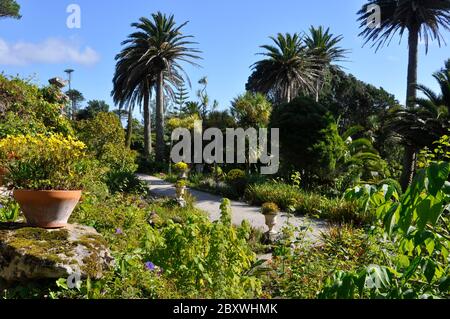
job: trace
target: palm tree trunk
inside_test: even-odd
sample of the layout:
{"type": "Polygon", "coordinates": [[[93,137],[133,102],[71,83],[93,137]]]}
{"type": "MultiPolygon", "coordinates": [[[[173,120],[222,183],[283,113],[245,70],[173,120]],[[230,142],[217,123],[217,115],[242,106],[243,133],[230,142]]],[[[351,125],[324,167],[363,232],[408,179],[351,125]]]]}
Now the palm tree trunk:
{"type": "Polygon", "coordinates": [[[290,84],[287,90],[286,102],[289,103],[291,102],[291,87],[290,84]]]}
{"type": "Polygon", "coordinates": [[[133,109],[131,105],[129,106],[128,115],[127,125],[126,140],[126,147],[129,148],[131,147],[132,138],[133,124],[133,109]]]}
{"type": "Polygon", "coordinates": [[[149,90],[148,83],[146,83],[144,91],[144,102],[143,100],[144,106],[144,155],[146,159],[149,159],[151,152],[151,114],[149,105],[150,103],[150,94],[149,90]]]}
{"type": "Polygon", "coordinates": [[[317,104],[319,101],[319,94],[320,86],[321,82],[320,84],[320,80],[318,77],[316,80],[316,93],[315,91],[316,95],[315,97],[317,104]]]}
{"type": "MultiPolygon", "coordinates": [[[[417,81],[418,55],[419,29],[418,27],[414,27],[409,30],[409,41],[408,39],[409,51],[408,71],[407,80],[407,95],[406,106],[409,108],[414,107],[414,104],[417,97],[417,91],[416,87],[417,81]]],[[[415,173],[417,162],[417,150],[412,143],[408,143],[405,147],[404,164],[401,180],[403,190],[406,190],[411,184],[415,173]]]]}
{"type": "Polygon", "coordinates": [[[164,161],[165,146],[164,137],[164,94],[163,90],[164,82],[164,75],[162,70],[158,75],[157,83],[156,102],[156,155],[155,159],[160,162],[164,161]]]}

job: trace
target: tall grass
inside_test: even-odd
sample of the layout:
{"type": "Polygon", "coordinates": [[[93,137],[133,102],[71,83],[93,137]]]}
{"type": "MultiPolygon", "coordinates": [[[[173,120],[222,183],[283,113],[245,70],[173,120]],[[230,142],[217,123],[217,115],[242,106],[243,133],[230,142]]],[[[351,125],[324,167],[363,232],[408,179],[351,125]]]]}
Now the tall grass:
{"type": "Polygon", "coordinates": [[[282,210],[287,211],[293,210],[298,214],[314,216],[332,221],[332,222],[343,223],[364,224],[370,222],[372,218],[371,214],[363,214],[357,203],[339,198],[330,198],[314,193],[304,191],[294,186],[288,184],[275,182],[266,182],[264,183],[251,185],[246,189],[245,198],[250,204],[257,205],[262,205],[263,203],[270,202],[276,203],[282,210]]]}

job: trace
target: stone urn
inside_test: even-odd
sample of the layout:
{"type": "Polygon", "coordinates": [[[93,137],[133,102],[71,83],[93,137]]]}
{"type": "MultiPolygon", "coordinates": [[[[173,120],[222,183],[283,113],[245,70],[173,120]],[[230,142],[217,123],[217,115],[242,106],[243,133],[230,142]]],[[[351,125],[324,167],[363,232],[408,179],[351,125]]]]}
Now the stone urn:
{"type": "Polygon", "coordinates": [[[272,214],[265,214],[265,222],[267,226],[269,229],[269,233],[274,234],[277,232],[274,229],[277,223],[277,218],[278,214],[274,214],[276,213],[272,214]]]}
{"type": "Polygon", "coordinates": [[[275,234],[277,233],[274,229],[277,223],[277,217],[279,213],[279,209],[277,205],[274,203],[264,203],[261,209],[261,213],[264,215],[266,224],[269,229],[269,234],[275,234]]]}
{"type": "Polygon", "coordinates": [[[186,180],[188,177],[187,171],[183,171],[179,173],[179,179],[186,180]]]}
{"type": "Polygon", "coordinates": [[[25,216],[27,223],[31,226],[50,229],[61,228],[67,226],[68,220],[79,201],[82,193],[81,191],[68,191],[52,190],[48,191],[32,190],[14,190],[13,195],[25,216]]]}

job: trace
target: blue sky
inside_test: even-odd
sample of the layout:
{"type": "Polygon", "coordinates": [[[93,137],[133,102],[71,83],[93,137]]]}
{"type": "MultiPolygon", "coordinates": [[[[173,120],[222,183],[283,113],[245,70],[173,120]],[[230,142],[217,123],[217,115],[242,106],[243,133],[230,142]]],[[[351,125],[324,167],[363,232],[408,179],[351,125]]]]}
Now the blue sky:
{"type": "MultiPolygon", "coordinates": [[[[193,97],[198,87],[196,83],[203,76],[208,76],[210,97],[219,101],[220,108],[227,108],[233,98],[244,91],[247,79],[251,72],[250,66],[260,58],[255,54],[260,52],[259,46],[270,42],[268,36],[281,32],[306,32],[310,25],[330,27],[333,33],[344,35],[343,47],[350,49],[349,62],[343,64],[346,70],[362,80],[384,88],[395,95],[402,103],[405,98],[405,84],[407,64],[407,38],[398,44],[400,38],[395,38],[390,46],[376,53],[369,45],[362,48],[363,40],[357,36],[359,32],[356,13],[365,0],[318,0],[314,1],[298,0],[162,0],[158,1],[140,0],[114,1],[108,0],[17,0],[22,6],[22,20],[0,20],[0,70],[7,74],[31,77],[37,84],[45,84],[49,78],[56,76],[65,77],[63,70],[69,67],[75,69],[73,87],[81,91],[87,99],[103,99],[112,105],[110,94],[115,63],[114,57],[121,49],[120,44],[132,30],[130,24],[142,16],[147,16],[157,11],[174,14],[177,21],[182,22],[189,20],[184,32],[194,35],[202,54],[201,68],[185,67],[193,83],[192,92],[193,97]],[[65,9],[72,3],[81,6],[81,29],[69,29],[66,25],[68,14],[65,9]]],[[[442,67],[445,59],[450,58],[448,46],[440,48],[433,43],[427,56],[422,44],[420,54],[419,82],[437,88],[430,74],[442,67]]],[[[445,39],[450,39],[449,33],[444,33],[445,39]]]]}

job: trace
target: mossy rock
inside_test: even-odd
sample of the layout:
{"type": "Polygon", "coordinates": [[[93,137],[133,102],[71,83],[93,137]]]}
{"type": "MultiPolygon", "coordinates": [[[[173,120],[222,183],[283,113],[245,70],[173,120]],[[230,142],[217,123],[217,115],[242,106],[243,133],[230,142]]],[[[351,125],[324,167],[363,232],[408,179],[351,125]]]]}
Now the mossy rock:
{"type": "Polygon", "coordinates": [[[66,278],[72,274],[78,274],[83,278],[89,277],[95,279],[101,278],[103,273],[112,266],[114,261],[109,252],[107,244],[103,237],[90,227],[78,225],[70,225],[65,228],[52,230],[28,227],[24,224],[9,223],[5,224],[0,223],[0,278],[9,281],[24,281],[29,280],[66,278]]]}

